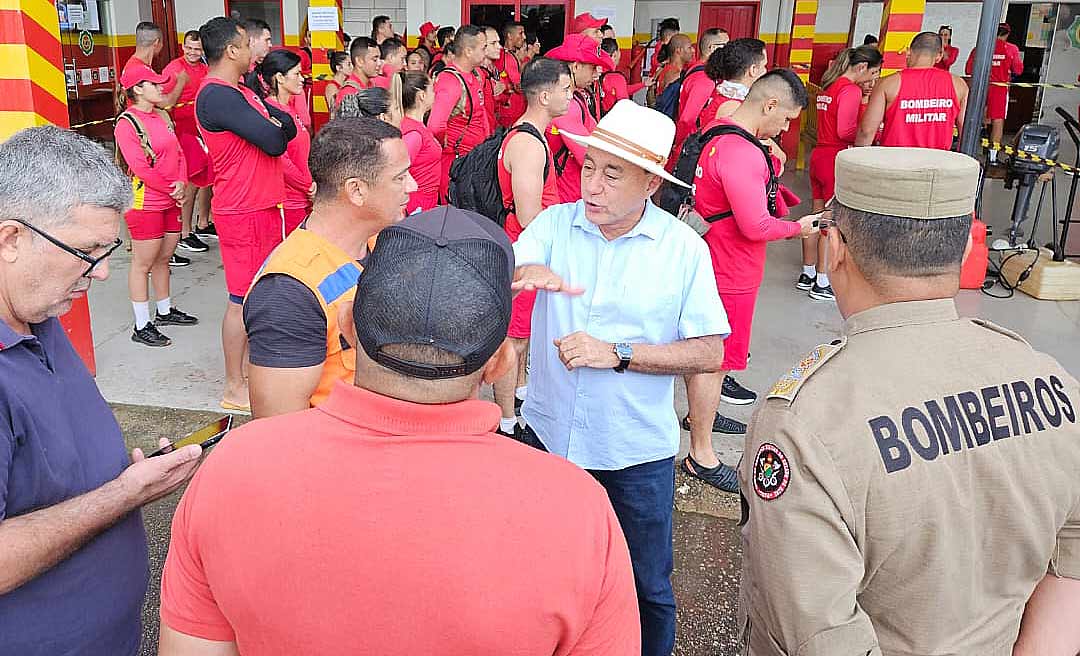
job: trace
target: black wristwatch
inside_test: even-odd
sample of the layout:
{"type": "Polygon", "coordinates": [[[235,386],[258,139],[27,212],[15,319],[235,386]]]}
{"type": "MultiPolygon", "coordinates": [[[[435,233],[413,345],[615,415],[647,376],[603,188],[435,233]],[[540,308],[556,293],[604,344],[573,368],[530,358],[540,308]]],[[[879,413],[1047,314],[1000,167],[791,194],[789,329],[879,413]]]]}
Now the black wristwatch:
{"type": "Polygon", "coordinates": [[[622,373],[626,371],[631,362],[633,355],[632,345],[628,343],[617,343],[613,345],[613,352],[619,357],[620,361],[618,365],[614,369],[615,372],[622,373]]]}

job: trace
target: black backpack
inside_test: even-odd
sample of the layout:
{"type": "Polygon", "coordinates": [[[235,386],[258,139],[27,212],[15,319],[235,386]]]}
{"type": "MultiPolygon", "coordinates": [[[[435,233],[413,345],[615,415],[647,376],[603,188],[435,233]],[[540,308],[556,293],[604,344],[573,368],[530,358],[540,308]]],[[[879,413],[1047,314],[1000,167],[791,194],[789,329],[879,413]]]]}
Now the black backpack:
{"type": "MultiPolygon", "coordinates": [[[[709,129],[703,133],[697,132],[686,138],[680,151],[673,174],[676,178],[690,185],[689,189],[668,182],[664,183],[657,196],[656,206],[678,217],[684,206],[694,208],[694,180],[699,161],[706,146],[716,137],[727,134],[736,134],[756,146],[765,158],[769,173],[769,180],[766,186],[769,213],[773,215],[777,213],[777,201],[779,182],[774,169],[769,148],[748,132],[739,126],[728,124],[723,124],[709,129]]],[[[730,210],[702,218],[707,222],[711,223],[734,216],[730,210]]]]}
{"type": "Polygon", "coordinates": [[[666,86],[664,90],[656,100],[654,109],[668,116],[674,120],[678,120],[680,95],[682,84],[689,75],[696,72],[704,70],[704,65],[698,65],[685,72],[676,80],[666,86]]]}
{"type": "Polygon", "coordinates": [[[547,142],[543,135],[531,123],[522,123],[509,128],[498,128],[494,134],[486,139],[467,154],[454,160],[450,168],[449,195],[450,204],[461,209],[473,211],[489,218],[501,226],[505,224],[506,217],[515,210],[513,205],[504,206],[498,178],[499,154],[504,140],[517,131],[528,133],[540,141],[545,147],[545,158],[544,181],[550,173],[547,155],[547,142]]]}

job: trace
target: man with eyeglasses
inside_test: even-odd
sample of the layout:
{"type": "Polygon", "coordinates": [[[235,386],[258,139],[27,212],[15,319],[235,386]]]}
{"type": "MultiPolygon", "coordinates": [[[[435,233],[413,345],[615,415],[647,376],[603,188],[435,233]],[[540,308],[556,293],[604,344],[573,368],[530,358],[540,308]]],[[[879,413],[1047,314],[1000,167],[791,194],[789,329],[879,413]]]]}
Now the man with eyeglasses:
{"type": "Polygon", "coordinates": [[[971,245],[969,231],[980,181],[980,163],[965,155],[933,149],[868,147],[843,150],[836,159],[835,207],[821,218],[830,276],[844,325],[841,339],[815,348],[776,383],[755,418],[739,470],[743,563],[739,608],[743,653],[765,656],[784,654],[977,654],[981,656],[1075,655],[1080,649],[1075,623],[1080,582],[1080,427],[1077,423],[1080,385],[1060,364],[1012,332],[979,319],[958,317],[956,304],[961,264],[971,245]]]}
{"type": "Polygon", "coordinates": [[[109,272],[107,258],[122,243],[117,237],[121,215],[133,202],[130,181],[116,168],[111,155],[88,139],[52,126],[25,129],[0,145],[0,644],[2,653],[28,656],[62,654],[104,654],[128,656],[138,653],[141,637],[140,616],[148,581],[147,541],[139,508],[177,488],[194,472],[200,453],[198,445],[147,460],[137,448],[129,458],[119,426],[57,319],[87,292],[92,280],[104,280],[109,272]]]}

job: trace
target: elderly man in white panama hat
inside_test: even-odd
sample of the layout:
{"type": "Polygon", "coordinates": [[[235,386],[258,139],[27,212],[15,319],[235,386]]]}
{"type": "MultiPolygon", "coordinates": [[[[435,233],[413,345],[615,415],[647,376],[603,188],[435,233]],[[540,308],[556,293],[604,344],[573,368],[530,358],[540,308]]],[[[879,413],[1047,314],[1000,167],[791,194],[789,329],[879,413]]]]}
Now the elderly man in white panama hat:
{"type": "MultiPolygon", "coordinates": [[[[694,230],[649,201],[664,179],[681,184],[663,170],[675,134],[675,124],[662,114],[624,99],[615,105],[589,136],[563,134],[587,146],[581,178],[582,201],[549,207],[530,223],[514,247],[518,268],[515,288],[578,293],[539,293],[533,313],[529,394],[523,408],[523,441],[566,458],[591,472],[607,490],[627,539],[634,568],[642,626],[643,655],[670,656],[675,638],[675,604],[670,580],[673,564],[672,544],[673,460],[678,451],[680,431],[673,405],[675,377],[681,375],[711,375],[721,367],[724,339],[730,331],[718,294],[706,245],[694,230]]],[[[712,417],[691,424],[709,429],[712,417]]]]}

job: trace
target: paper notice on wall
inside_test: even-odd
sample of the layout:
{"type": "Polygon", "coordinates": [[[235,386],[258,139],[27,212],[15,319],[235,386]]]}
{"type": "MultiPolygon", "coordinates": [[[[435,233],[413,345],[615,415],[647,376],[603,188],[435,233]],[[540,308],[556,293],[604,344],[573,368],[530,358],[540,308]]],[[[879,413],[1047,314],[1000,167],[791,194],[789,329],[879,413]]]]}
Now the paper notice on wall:
{"type": "Polygon", "coordinates": [[[615,6],[599,6],[593,8],[590,12],[595,18],[606,20],[608,24],[614,27],[616,20],[616,10],[615,6]]]}
{"type": "Polygon", "coordinates": [[[69,24],[82,25],[85,19],[84,8],[81,4],[71,3],[67,5],[68,17],[69,24]]]}
{"type": "Polygon", "coordinates": [[[308,22],[309,30],[313,32],[318,31],[330,31],[334,32],[339,31],[338,12],[336,7],[333,6],[329,7],[308,7],[308,22]]]}
{"type": "Polygon", "coordinates": [[[93,84],[93,69],[86,68],[88,69],[79,69],[80,77],[80,85],[88,86],[93,84]]]}
{"type": "Polygon", "coordinates": [[[109,67],[105,66],[106,67],[98,67],[98,77],[100,83],[108,83],[110,80],[110,71],[109,67]]]}

